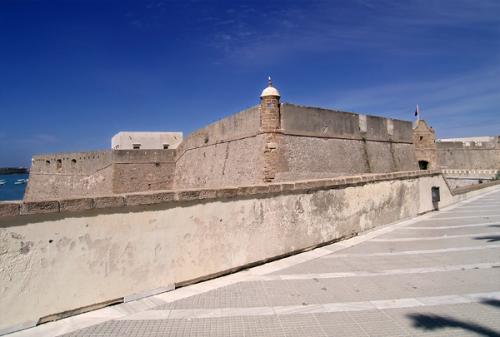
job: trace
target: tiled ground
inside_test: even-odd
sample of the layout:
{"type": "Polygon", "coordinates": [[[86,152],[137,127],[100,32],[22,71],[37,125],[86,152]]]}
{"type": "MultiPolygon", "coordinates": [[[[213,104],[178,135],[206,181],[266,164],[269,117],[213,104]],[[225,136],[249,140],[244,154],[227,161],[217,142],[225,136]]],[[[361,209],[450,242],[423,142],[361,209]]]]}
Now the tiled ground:
{"type": "Polygon", "coordinates": [[[412,222],[396,225],[373,238],[337,252],[339,246],[334,245],[300,255],[315,254],[314,258],[295,257],[295,262],[271,268],[264,272],[247,271],[233,277],[233,281],[211,281],[156,296],[146,302],[128,303],[111,310],[120,311],[120,316],[82,329],[66,329],[65,337],[158,336],[322,336],[500,336],[500,190],[454,208],[431,214],[412,222]]]}

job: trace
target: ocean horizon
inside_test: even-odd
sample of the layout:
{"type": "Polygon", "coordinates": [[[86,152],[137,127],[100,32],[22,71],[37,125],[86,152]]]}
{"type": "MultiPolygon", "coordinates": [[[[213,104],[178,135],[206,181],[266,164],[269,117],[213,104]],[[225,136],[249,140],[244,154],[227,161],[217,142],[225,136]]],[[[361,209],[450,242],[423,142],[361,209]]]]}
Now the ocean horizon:
{"type": "Polygon", "coordinates": [[[20,179],[27,179],[30,174],[24,173],[20,174],[0,174],[0,181],[5,181],[5,184],[0,185],[0,201],[22,200],[25,192],[26,187],[26,183],[22,184],[16,184],[14,183],[20,179]]]}

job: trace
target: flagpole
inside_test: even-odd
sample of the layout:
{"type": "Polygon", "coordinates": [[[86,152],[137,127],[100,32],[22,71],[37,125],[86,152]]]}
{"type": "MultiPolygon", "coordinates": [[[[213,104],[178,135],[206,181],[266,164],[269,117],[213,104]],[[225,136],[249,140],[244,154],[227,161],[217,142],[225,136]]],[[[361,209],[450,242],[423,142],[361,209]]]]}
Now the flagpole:
{"type": "Polygon", "coordinates": [[[416,107],[417,113],[417,121],[421,120],[420,119],[420,115],[418,103],[416,107]]]}

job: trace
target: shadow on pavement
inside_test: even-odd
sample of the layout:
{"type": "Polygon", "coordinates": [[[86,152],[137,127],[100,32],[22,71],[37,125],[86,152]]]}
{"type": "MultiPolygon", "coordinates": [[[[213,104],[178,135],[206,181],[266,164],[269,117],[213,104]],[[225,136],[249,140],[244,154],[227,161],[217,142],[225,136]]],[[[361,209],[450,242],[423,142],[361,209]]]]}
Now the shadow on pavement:
{"type": "Polygon", "coordinates": [[[500,337],[500,333],[493,330],[487,327],[482,326],[472,322],[462,321],[450,317],[438,315],[430,314],[411,314],[407,316],[413,320],[413,326],[420,329],[429,331],[441,329],[446,328],[458,328],[469,331],[477,333],[481,336],[496,337],[500,337]]]}
{"type": "Polygon", "coordinates": [[[500,235],[489,235],[491,236],[486,236],[476,237],[473,239],[478,240],[486,240],[488,242],[495,242],[500,241],[500,235]]]}
{"type": "Polygon", "coordinates": [[[500,300],[492,299],[486,299],[479,302],[482,304],[484,304],[492,306],[499,308],[500,308],[500,300]]]}

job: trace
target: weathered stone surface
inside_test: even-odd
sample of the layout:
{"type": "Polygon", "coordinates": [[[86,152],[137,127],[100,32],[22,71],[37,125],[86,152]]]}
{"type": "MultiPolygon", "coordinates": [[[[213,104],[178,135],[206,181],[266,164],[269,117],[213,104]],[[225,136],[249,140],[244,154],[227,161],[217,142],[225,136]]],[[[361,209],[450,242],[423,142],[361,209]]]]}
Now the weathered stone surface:
{"type": "Polygon", "coordinates": [[[123,196],[117,195],[119,196],[108,196],[96,197],[94,198],[94,202],[95,208],[105,208],[124,207],[125,205],[125,200],[124,196],[123,196]]]}
{"type": "Polygon", "coordinates": [[[281,184],[270,184],[269,187],[269,193],[278,193],[282,191],[282,187],[281,184]]]}
{"type": "Polygon", "coordinates": [[[219,198],[232,198],[237,196],[238,189],[236,188],[223,188],[225,189],[220,189],[216,190],[216,197],[219,198]]]}
{"type": "Polygon", "coordinates": [[[77,198],[73,199],[64,199],[59,201],[60,207],[60,212],[66,212],[83,211],[91,209],[95,208],[94,207],[94,199],[92,198],[77,198]]]}
{"type": "Polygon", "coordinates": [[[44,200],[58,198],[62,199],[66,198],[89,197],[140,191],[159,190],[171,189],[175,170],[175,150],[110,150],[104,151],[53,154],[34,157],[27,188],[24,199],[28,201],[44,200]]]}
{"type": "MultiPolygon", "coordinates": [[[[217,189],[194,189],[190,190],[134,193],[114,196],[106,196],[91,198],[79,198],[61,199],[57,208],[53,202],[48,205],[42,203],[28,203],[19,214],[26,214],[62,212],[83,211],[94,208],[98,209],[129,206],[156,204],[166,202],[180,202],[194,200],[208,200],[218,198],[233,198],[237,196],[252,196],[288,192],[299,193],[306,190],[326,190],[345,186],[358,185],[381,181],[399,179],[409,179],[426,176],[441,175],[440,170],[430,170],[426,171],[412,171],[375,174],[368,174],[357,176],[278,183],[217,189]]],[[[11,214],[13,206],[6,206],[5,214],[11,214]]]]}
{"type": "Polygon", "coordinates": [[[11,202],[13,201],[3,202],[4,201],[0,202],[0,217],[15,216],[19,215],[20,211],[20,206],[21,202],[11,202]]]}
{"type": "Polygon", "coordinates": [[[435,131],[423,120],[419,120],[416,125],[413,131],[413,141],[415,146],[416,156],[418,161],[427,162],[429,169],[435,169],[439,168],[448,169],[500,169],[500,137],[494,137],[489,141],[482,142],[466,141],[442,142],[436,140],[435,131]]]}
{"type": "MultiPolygon", "coordinates": [[[[125,208],[109,209],[105,212],[84,212],[75,217],[68,215],[47,216],[43,215],[27,217],[24,226],[13,225],[10,217],[0,217],[0,227],[8,229],[0,232],[0,243],[6,241],[9,257],[0,268],[6,271],[0,274],[0,282],[4,290],[0,299],[0,307],[10,309],[1,315],[0,328],[70,310],[158,288],[168,284],[185,282],[317,245],[433,209],[430,190],[433,185],[441,187],[442,207],[452,200],[441,175],[416,179],[402,179],[362,184],[346,188],[295,190],[291,193],[269,193],[269,186],[264,186],[264,194],[239,198],[234,196],[236,189],[219,190],[219,197],[225,197],[224,202],[219,199],[174,201],[177,207],[153,208],[125,208]],[[59,284],[64,286],[47,287],[47,284],[59,284]],[[37,301],[33,302],[33,294],[37,294],[37,301]]],[[[124,196],[95,198],[96,206],[123,206],[124,196]]],[[[326,179],[312,182],[304,187],[311,188],[325,186],[335,181],[326,179]]],[[[59,204],[55,202],[48,205],[54,207],[59,204]]]]}
{"type": "Polygon", "coordinates": [[[142,205],[155,204],[174,201],[176,193],[172,191],[167,192],[151,192],[147,193],[129,194],[125,196],[125,201],[127,206],[133,206],[142,205]]]}
{"type": "Polygon", "coordinates": [[[196,200],[200,199],[200,190],[182,190],[184,191],[180,191],[176,192],[176,195],[175,199],[179,201],[196,200]]]}
{"type": "Polygon", "coordinates": [[[200,190],[199,198],[201,199],[213,199],[217,197],[217,195],[216,190],[212,189],[204,189],[200,190]]]}
{"type": "Polygon", "coordinates": [[[295,189],[295,183],[293,182],[289,182],[291,183],[282,183],[280,184],[282,193],[283,192],[287,192],[294,191],[295,189]]]}
{"type": "Polygon", "coordinates": [[[51,200],[53,201],[43,201],[23,202],[21,205],[20,214],[23,215],[37,214],[50,213],[55,213],[59,212],[59,201],[51,200]]]}

